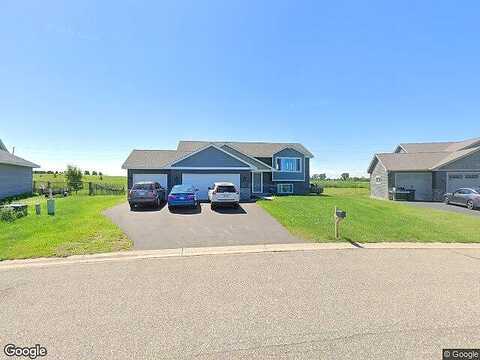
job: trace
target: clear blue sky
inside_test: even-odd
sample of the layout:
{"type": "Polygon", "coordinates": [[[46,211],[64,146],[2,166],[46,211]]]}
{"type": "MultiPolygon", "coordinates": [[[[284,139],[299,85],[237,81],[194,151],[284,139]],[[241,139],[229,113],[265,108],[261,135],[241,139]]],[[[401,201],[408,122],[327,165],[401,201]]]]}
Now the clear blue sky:
{"type": "Polygon", "coordinates": [[[16,146],[18,154],[49,168],[62,168],[68,163],[113,174],[121,173],[120,166],[132,148],[175,148],[178,139],[284,141],[302,142],[316,155],[313,166],[315,172],[364,174],[374,152],[391,151],[398,142],[453,140],[480,136],[480,29],[478,1],[280,1],[69,1],[26,1],[3,0],[0,19],[0,137],[8,147],[16,146]]]}

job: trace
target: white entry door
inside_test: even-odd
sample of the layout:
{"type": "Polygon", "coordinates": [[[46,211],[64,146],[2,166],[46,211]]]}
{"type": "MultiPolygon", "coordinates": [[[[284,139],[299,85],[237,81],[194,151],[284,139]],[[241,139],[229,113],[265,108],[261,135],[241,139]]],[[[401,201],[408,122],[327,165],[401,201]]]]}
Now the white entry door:
{"type": "Polygon", "coordinates": [[[229,182],[234,184],[240,192],[240,174],[206,174],[186,173],[182,173],[182,184],[187,185],[191,185],[195,187],[199,190],[199,200],[208,200],[208,188],[212,186],[215,182],[229,182]]]}
{"type": "Polygon", "coordinates": [[[396,188],[400,188],[411,189],[415,190],[415,200],[424,201],[431,201],[433,196],[432,183],[432,173],[396,173],[396,180],[395,182],[396,188]]]}
{"type": "Polygon", "coordinates": [[[133,174],[133,183],[132,185],[138,182],[146,181],[150,181],[157,182],[164,188],[167,189],[168,187],[168,178],[167,174],[133,174]]]}

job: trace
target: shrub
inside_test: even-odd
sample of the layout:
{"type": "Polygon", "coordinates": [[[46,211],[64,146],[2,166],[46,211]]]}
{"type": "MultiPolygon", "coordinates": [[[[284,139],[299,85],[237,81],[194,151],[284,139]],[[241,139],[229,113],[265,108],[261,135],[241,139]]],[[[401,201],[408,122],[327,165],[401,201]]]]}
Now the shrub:
{"type": "Polygon", "coordinates": [[[19,218],[23,216],[23,214],[12,209],[13,208],[0,208],[0,221],[8,222],[12,222],[19,218]]]}
{"type": "Polygon", "coordinates": [[[74,191],[79,191],[82,187],[82,182],[81,184],[82,176],[82,171],[77,167],[70,165],[68,165],[65,174],[66,180],[67,178],[67,183],[68,187],[74,191]]]}

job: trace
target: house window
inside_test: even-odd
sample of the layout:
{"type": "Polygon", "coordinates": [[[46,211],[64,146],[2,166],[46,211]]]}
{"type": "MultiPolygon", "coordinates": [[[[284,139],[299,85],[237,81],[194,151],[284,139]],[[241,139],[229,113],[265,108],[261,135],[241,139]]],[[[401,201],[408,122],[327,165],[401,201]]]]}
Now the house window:
{"type": "Polygon", "coordinates": [[[479,175],[471,174],[467,174],[469,175],[465,175],[465,179],[478,179],[479,177],[479,175]]]}
{"type": "Polygon", "coordinates": [[[277,184],[277,192],[280,194],[292,194],[293,192],[293,184],[277,184]]]}
{"type": "Polygon", "coordinates": [[[376,176],[375,180],[376,184],[381,184],[382,182],[382,177],[380,176],[376,176]]]}
{"type": "Polygon", "coordinates": [[[287,172],[300,172],[302,171],[301,164],[302,159],[300,158],[296,158],[280,157],[276,159],[276,167],[278,171],[287,172]]]}
{"type": "Polygon", "coordinates": [[[463,175],[449,175],[449,179],[463,179],[463,175]]]}

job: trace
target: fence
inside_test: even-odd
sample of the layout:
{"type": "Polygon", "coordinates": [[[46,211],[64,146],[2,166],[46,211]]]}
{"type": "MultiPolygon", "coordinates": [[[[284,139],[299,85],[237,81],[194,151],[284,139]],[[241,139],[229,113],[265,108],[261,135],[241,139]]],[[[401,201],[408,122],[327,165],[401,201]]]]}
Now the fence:
{"type": "Polygon", "coordinates": [[[120,195],[125,194],[125,185],[104,183],[88,182],[64,183],[66,182],[38,181],[33,181],[33,191],[42,195],[48,195],[51,190],[53,195],[66,195],[70,194],[83,195],[88,195],[92,196],[97,195],[120,195]]]}
{"type": "Polygon", "coordinates": [[[125,186],[123,185],[114,184],[98,183],[90,182],[88,183],[89,195],[121,195],[125,194],[125,186]]]}

